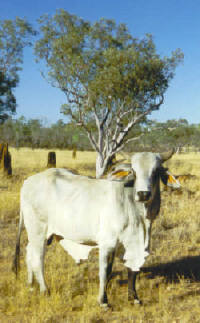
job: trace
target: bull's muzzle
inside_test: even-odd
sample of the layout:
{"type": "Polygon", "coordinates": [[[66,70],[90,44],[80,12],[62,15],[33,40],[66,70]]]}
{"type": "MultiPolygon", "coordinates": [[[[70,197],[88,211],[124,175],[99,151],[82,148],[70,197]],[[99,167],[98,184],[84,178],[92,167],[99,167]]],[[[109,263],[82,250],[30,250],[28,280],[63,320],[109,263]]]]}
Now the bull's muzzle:
{"type": "Polygon", "coordinates": [[[149,201],[149,200],[151,196],[151,192],[149,191],[138,191],[137,193],[138,197],[138,201],[142,202],[146,202],[149,201]]]}

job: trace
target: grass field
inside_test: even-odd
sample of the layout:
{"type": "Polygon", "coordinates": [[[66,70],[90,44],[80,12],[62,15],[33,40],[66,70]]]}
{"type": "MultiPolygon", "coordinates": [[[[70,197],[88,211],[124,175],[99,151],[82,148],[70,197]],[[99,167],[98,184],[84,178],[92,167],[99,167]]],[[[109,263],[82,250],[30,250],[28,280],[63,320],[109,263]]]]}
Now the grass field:
{"type": "MultiPolygon", "coordinates": [[[[113,270],[115,275],[108,288],[108,295],[112,308],[105,310],[99,307],[97,302],[98,288],[98,250],[93,250],[88,261],[80,265],[76,265],[70,256],[55,242],[46,249],[45,266],[45,277],[51,293],[47,296],[39,294],[38,288],[32,292],[27,288],[27,275],[25,261],[25,248],[27,241],[25,229],[22,234],[20,263],[21,267],[20,274],[17,281],[11,270],[12,258],[14,253],[19,214],[19,199],[20,189],[24,179],[33,174],[46,168],[48,150],[14,149],[10,149],[12,157],[13,175],[10,179],[1,176],[0,193],[0,322],[67,323],[75,322],[79,323],[128,322],[170,322],[200,322],[200,190],[200,154],[189,154],[175,155],[167,164],[171,172],[175,174],[192,174],[197,176],[183,182],[183,192],[162,191],[162,205],[160,214],[153,224],[151,254],[140,274],[137,284],[138,294],[144,305],[133,305],[127,302],[127,272],[125,267],[116,259],[113,270]]],[[[57,159],[57,167],[64,167],[76,169],[82,174],[95,175],[95,153],[89,152],[78,152],[76,160],[72,159],[71,151],[56,151],[57,159]]]]}

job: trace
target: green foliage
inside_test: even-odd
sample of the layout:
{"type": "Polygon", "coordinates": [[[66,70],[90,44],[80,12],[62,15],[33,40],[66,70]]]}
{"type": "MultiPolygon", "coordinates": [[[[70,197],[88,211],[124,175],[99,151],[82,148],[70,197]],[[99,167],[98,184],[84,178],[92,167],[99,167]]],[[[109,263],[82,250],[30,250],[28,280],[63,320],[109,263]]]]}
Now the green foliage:
{"type": "Polygon", "coordinates": [[[9,113],[14,113],[16,109],[16,100],[12,90],[14,90],[16,86],[16,82],[15,79],[12,80],[7,77],[6,76],[5,74],[0,71],[0,123],[4,122],[8,117],[9,115],[9,113]]]}
{"type": "Polygon", "coordinates": [[[25,46],[31,46],[30,36],[37,34],[32,28],[30,24],[25,20],[17,17],[15,20],[4,20],[0,21],[0,70],[4,72],[8,76],[13,79],[18,80],[18,71],[22,70],[23,56],[23,50],[25,46]]]}
{"type": "Polygon", "coordinates": [[[0,23],[0,121],[2,122],[8,118],[9,114],[13,114],[16,110],[16,101],[14,96],[13,91],[19,82],[19,77],[18,72],[22,69],[23,57],[23,50],[25,46],[31,45],[30,36],[34,35],[36,34],[29,23],[25,20],[21,19],[17,17],[15,20],[1,20],[0,23]]]}
{"type": "Polygon", "coordinates": [[[92,24],[63,10],[59,10],[53,17],[46,15],[39,20],[42,35],[36,44],[35,50],[38,60],[43,59],[46,61],[48,72],[48,77],[52,84],[60,88],[67,95],[68,103],[63,106],[62,112],[71,116],[74,120],[87,123],[92,117],[94,119],[92,112],[94,108],[100,113],[106,108],[116,114],[122,104],[124,110],[132,109],[131,113],[135,116],[138,112],[145,111],[149,105],[155,103],[156,98],[165,92],[172,77],[173,77],[176,65],[182,60],[183,54],[179,51],[174,52],[170,58],[162,58],[157,54],[151,35],[146,35],[145,39],[139,40],[132,37],[124,24],[117,25],[113,20],[102,19],[98,22],[92,24]]]}

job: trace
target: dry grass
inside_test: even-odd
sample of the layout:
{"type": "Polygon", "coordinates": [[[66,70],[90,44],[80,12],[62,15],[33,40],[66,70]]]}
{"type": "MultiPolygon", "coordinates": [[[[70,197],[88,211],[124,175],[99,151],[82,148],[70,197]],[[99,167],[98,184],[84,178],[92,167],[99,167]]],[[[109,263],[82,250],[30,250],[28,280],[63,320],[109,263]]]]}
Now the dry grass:
{"type": "MultiPolygon", "coordinates": [[[[0,228],[1,232],[0,245],[0,322],[47,322],[51,323],[56,322],[62,323],[85,322],[97,323],[110,322],[182,322],[200,322],[200,219],[199,215],[200,209],[199,201],[200,197],[200,154],[176,155],[168,162],[168,166],[174,174],[186,174],[190,173],[198,177],[189,180],[183,184],[185,189],[181,195],[176,192],[163,192],[161,213],[153,224],[152,245],[152,252],[141,273],[137,283],[138,293],[143,302],[142,306],[129,304],[127,300],[127,275],[126,268],[116,259],[113,269],[115,276],[109,286],[108,296],[112,307],[106,311],[100,308],[97,303],[98,285],[98,252],[94,250],[90,256],[89,261],[77,266],[69,255],[55,242],[47,248],[45,263],[45,274],[47,283],[51,292],[50,296],[40,295],[37,289],[32,292],[28,290],[26,283],[26,268],[24,260],[27,237],[23,230],[21,248],[21,270],[17,282],[11,270],[12,257],[14,253],[19,213],[19,194],[20,188],[25,178],[46,168],[48,150],[11,149],[13,168],[13,176],[8,179],[1,177],[0,192],[0,228]],[[190,197],[188,190],[195,192],[190,197]]],[[[72,160],[72,151],[56,151],[58,167],[67,167],[75,169],[84,174],[95,175],[95,154],[90,152],[77,152],[77,158],[72,160]]]]}

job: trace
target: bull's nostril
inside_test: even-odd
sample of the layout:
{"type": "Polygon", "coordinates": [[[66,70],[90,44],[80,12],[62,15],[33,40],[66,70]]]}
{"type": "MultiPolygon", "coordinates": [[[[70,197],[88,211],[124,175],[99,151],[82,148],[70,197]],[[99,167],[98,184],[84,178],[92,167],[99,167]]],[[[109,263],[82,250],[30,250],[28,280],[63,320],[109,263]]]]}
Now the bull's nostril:
{"type": "Polygon", "coordinates": [[[150,191],[140,191],[136,194],[138,194],[139,200],[140,201],[148,201],[150,199],[151,193],[150,191]]]}

